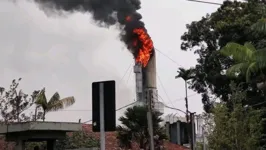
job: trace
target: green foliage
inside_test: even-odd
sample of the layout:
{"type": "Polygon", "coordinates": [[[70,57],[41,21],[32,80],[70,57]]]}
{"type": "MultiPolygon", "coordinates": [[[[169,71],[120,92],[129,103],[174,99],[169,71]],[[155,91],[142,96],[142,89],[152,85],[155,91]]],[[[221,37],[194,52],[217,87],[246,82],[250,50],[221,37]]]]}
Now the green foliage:
{"type": "MultiPolygon", "coordinates": [[[[265,33],[256,34],[251,29],[255,30],[255,23],[266,15],[265,10],[266,7],[265,2],[252,0],[248,2],[230,1],[225,1],[221,7],[215,12],[211,14],[208,14],[199,21],[195,21],[188,25],[187,26],[188,31],[183,34],[181,38],[183,42],[181,46],[181,50],[191,50],[200,57],[197,60],[198,64],[194,68],[195,77],[192,80],[190,88],[202,94],[202,101],[204,105],[204,109],[209,113],[213,104],[210,95],[213,94],[225,102],[229,102],[229,96],[231,93],[229,85],[232,80],[237,84],[239,84],[246,81],[246,75],[237,76],[239,78],[232,79],[224,74],[224,70],[226,70],[236,62],[228,57],[223,56],[222,54],[217,52],[229,42],[233,42],[241,44],[241,45],[247,42],[251,42],[256,49],[261,49],[266,47],[265,33]]],[[[245,84],[242,90],[249,89],[247,96],[251,99],[246,104],[258,103],[265,100],[264,99],[262,92],[258,91],[255,85],[249,84],[245,84]]]]}
{"type": "MultiPolygon", "coordinates": [[[[119,141],[121,147],[127,148],[131,148],[131,142],[135,142],[139,144],[140,148],[144,148],[148,147],[149,143],[148,125],[147,120],[147,109],[146,107],[138,106],[133,106],[135,107],[128,108],[123,116],[119,118],[119,122],[120,120],[122,125],[117,126],[117,138],[119,141]]],[[[157,137],[155,141],[158,144],[154,147],[158,147],[162,145],[160,141],[162,141],[167,138],[165,130],[160,124],[163,121],[161,117],[160,117],[162,114],[158,112],[153,112],[152,116],[153,120],[153,122],[154,136],[157,137]]]]}
{"type": "Polygon", "coordinates": [[[214,108],[213,112],[213,119],[214,127],[212,131],[208,136],[209,148],[214,150],[223,149],[229,149],[254,150],[260,148],[260,139],[262,135],[262,122],[261,117],[262,113],[261,110],[257,110],[252,108],[248,106],[246,107],[242,105],[242,102],[246,100],[246,92],[241,92],[241,87],[237,86],[233,82],[230,86],[233,92],[230,98],[233,104],[233,108],[231,112],[226,105],[222,102],[217,104],[214,108]]]}
{"type": "Polygon", "coordinates": [[[11,84],[9,89],[8,90],[4,89],[6,88],[0,87],[0,107],[1,117],[3,120],[1,121],[6,123],[13,122],[29,121],[30,119],[31,114],[28,114],[24,112],[26,110],[33,105],[34,102],[36,98],[38,91],[34,91],[30,97],[29,95],[24,93],[22,90],[18,90],[19,83],[21,80],[21,78],[20,78],[17,80],[14,79],[11,84]]]}
{"type": "Polygon", "coordinates": [[[56,146],[57,150],[73,149],[80,148],[86,148],[99,147],[100,145],[100,141],[97,139],[93,137],[84,131],[77,131],[79,132],[75,132],[71,135],[68,135],[66,139],[57,141],[57,145],[56,146]]]}
{"type": "Polygon", "coordinates": [[[224,47],[222,48],[220,52],[224,55],[228,57],[231,56],[232,58],[236,63],[229,68],[227,70],[227,75],[235,77],[240,75],[238,74],[245,74],[246,76],[246,81],[250,83],[251,75],[257,74],[261,74],[261,70],[262,70],[266,68],[266,49],[264,49],[256,50],[254,46],[250,43],[246,43],[242,45],[235,43],[229,43],[224,47]]]}
{"type": "MultiPolygon", "coordinates": [[[[50,99],[48,102],[45,93],[45,88],[43,88],[40,92],[37,97],[37,99],[35,103],[37,105],[36,107],[36,111],[38,107],[41,107],[43,110],[43,121],[45,120],[45,116],[48,112],[52,111],[56,111],[72,105],[75,103],[75,99],[72,95],[72,97],[68,97],[61,99],[60,100],[60,96],[58,92],[54,93],[54,94],[50,99]]],[[[36,113],[35,114],[36,116],[36,113]]]]}
{"type": "Polygon", "coordinates": [[[197,142],[196,145],[196,149],[199,150],[204,150],[203,147],[203,143],[197,142]]]}
{"type": "Polygon", "coordinates": [[[46,148],[46,142],[26,142],[25,146],[26,148],[26,150],[33,150],[35,146],[37,146],[41,149],[39,150],[45,150],[46,148]]]}
{"type": "Polygon", "coordinates": [[[180,67],[177,72],[178,72],[178,75],[175,76],[176,80],[177,78],[181,78],[185,81],[189,81],[187,80],[193,79],[194,76],[193,71],[195,71],[191,68],[189,69],[185,69],[181,67],[180,67]]]}

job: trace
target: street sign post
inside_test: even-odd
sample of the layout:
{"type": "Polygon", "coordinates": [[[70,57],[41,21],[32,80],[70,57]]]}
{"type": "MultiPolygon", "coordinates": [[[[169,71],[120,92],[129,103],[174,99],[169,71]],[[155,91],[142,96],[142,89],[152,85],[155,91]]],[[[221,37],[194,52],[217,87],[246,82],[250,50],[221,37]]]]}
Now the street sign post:
{"type": "Polygon", "coordinates": [[[105,150],[105,132],[108,131],[115,131],[116,127],[116,123],[115,96],[115,81],[102,81],[100,82],[93,82],[92,85],[92,97],[93,123],[93,132],[100,132],[101,148],[101,150],[105,150]]]}

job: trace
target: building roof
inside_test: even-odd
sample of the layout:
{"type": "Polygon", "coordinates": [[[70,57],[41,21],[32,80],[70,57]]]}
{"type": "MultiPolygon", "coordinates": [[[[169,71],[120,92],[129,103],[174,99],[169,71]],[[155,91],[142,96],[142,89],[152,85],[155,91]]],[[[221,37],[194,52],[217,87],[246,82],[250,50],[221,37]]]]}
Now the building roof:
{"type": "Polygon", "coordinates": [[[9,124],[0,124],[0,134],[3,134],[15,132],[36,131],[55,131],[68,132],[72,132],[81,130],[82,128],[80,123],[64,122],[55,122],[31,121],[29,122],[21,122],[9,124]]]}
{"type": "MultiPolygon", "coordinates": [[[[106,150],[121,150],[118,145],[118,140],[116,138],[116,132],[106,132],[106,150]]],[[[189,150],[189,149],[183,146],[171,143],[165,140],[164,145],[167,150],[189,150]]],[[[84,131],[89,134],[96,138],[100,139],[100,134],[92,131],[92,125],[90,124],[83,124],[82,127],[83,131],[84,131]]],[[[0,139],[0,150],[9,150],[9,149],[4,149],[4,145],[7,143],[3,140],[5,139],[0,139]]],[[[136,144],[133,144],[133,146],[132,150],[139,150],[136,146],[136,144]]],[[[10,147],[10,150],[11,150],[13,146],[13,144],[12,144],[8,147],[10,147]]]]}

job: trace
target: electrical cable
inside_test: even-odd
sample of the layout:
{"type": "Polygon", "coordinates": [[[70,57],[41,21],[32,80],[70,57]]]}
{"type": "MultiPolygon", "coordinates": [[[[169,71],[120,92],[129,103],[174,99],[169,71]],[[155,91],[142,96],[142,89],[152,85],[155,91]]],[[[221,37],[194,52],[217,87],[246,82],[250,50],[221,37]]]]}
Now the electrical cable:
{"type": "Polygon", "coordinates": [[[178,63],[173,59],[168,56],[158,49],[156,48],[154,48],[154,49],[164,56],[166,57],[174,63],[178,65],[179,66],[184,67],[178,63]]]}
{"type": "MultiPolygon", "coordinates": [[[[125,108],[130,106],[136,103],[137,102],[132,102],[134,103],[131,103],[122,107],[121,107],[115,110],[118,111],[125,108]]],[[[91,120],[93,119],[86,121],[81,124],[83,124],[93,121],[91,120]]]]}
{"type": "Polygon", "coordinates": [[[160,78],[159,75],[157,75],[159,82],[168,100],[169,102],[170,100],[170,103],[174,106],[167,92],[166,91],[160,78]]]}
{"type": "MultiPolygon", "coordinates": [[[[178,101],[184,100],[185,98],[186,97],[181,97],[179,98],[175,100],[174,99],[174,103],[178,101]]],[[[195,93],[193,94],[186,96],[188,97],[192,97],[197,95],[199,94],[195,93]]]]}
{"type": "MultiPolygon", "coordinates": [[[[163,101],[161,101],[158,99],[157,100],[162,103],[165,108],[166,104],[165,106],[165,102],[163,98],[159,95],[158,94],[158,98],[159,98],[163,101]]],[[[181,116],[178,112],[176,113],[180,116],[181,116]]],[[[171,108],[175,108],[173,107],[175,106],[171,107],[171,108]]],[[[166,108],[167,108],[168,107],[166,107],[166,108]]]]}
{"type": "MultiPolygon", "coordinates": [[[[127,69],[123,76],[122,75],[121,81],[122,81],[132,66],[133,66],[134,62],[134,60],[132,64],[131,62],[127,69]]],[[[130,73],[131,75],[131,72],[130,73]]]]}
{"type": "Polygon", "coordinates": [[[217,5],[223,5],[220,3],[210,2],[198,0],[186,0],[188,1],[195,2],[208,4],[217,5]]]}

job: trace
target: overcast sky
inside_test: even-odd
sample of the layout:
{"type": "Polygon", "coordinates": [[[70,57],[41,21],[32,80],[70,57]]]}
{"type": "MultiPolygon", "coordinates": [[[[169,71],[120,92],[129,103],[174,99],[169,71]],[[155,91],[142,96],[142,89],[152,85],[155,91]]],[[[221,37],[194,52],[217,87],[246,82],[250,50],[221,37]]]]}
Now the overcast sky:
{"type": "MultiPolygon", "coordinates": [[[[132,56],[118,39],[119,31],[114,27],[108,29],[97,27],[90,18],[90,14],[75,13],[65,18],[48,17],[32,3],[21,0],[15,4],[8,2],[10,0],[0,0],[0,65],[1,69],[0,80],[0,86],[7,87],[10,85],[12,79],[23,78],[20,86],[26,93],[30,93],[34,90],[45,87],[49,98],[54,92],[58,91],[62,97],[71,96],[75,96],[76,100],[75,104],[67,109],[62,111],[47,114],[47,120],[52,121],[76,121],[80,118],[84,121],[91,119],[91,84],[93,81],[114,79],[117,83],[117,109],[134,101],[135,95],[134,91],[135,89],[133,68],[133,60],[132,56]]],[[[180,37],[186,30],[184,26],[192,21],[198,20],[207,13],[214,12],[218,6],[191,2],[184,0],[143,0],[141,12],[148,31],[154,41],[155,47],[165,54],[157,53],[157,70],[159,78],[158,85],[159,94],[162,98],[161,101],[170,106],[185,110],[184,96],[185,94],[184,83],[181,79],[175,80],[177,68],[181,66],[187,68],[195,65],[197,56],[190,52],[184,52],[180,50],[180,46],[181,42],[180,37]]],[[[201,96],[197,95],[192,91],[189,91],[189,109],[198,113],[202,112],[201,96]]],[[[176,113],[176,112],[165,108],[165,113],[176,113]]],[[[223,0],[210,0],[221,3],[223,0]]],[[[123,110],[117,112],[119,117],[123,110]]]]}

